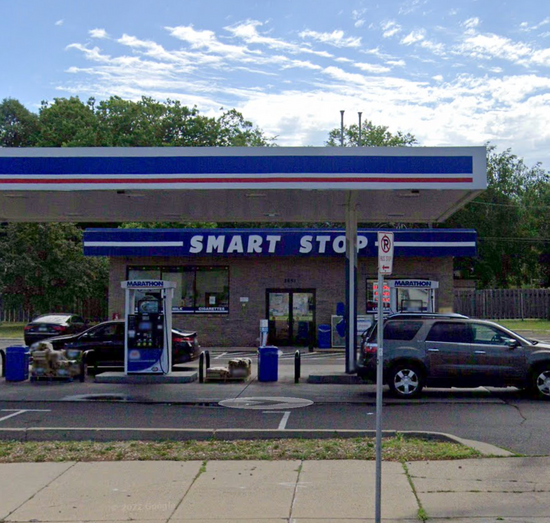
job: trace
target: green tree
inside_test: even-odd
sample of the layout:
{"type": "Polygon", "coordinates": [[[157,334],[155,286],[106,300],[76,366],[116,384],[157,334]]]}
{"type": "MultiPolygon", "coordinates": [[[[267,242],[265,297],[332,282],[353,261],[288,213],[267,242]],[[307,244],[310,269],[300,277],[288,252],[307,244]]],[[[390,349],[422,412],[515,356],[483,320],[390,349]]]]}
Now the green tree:
{"type": "Polygon", "coordinates": [[[105,299],[107,293],[108,277],[108,262],[105,258],[84,257],[82,247],[82,230],[70,223],[44,223],[29,224],[19,223],[5,225],[0,238],[0,289],[4,307],[21,307],[30,314],[66,310],[75,306],[75,298],[94,298],[105,299]]]}
{"type": "MultiPolygon", "coordinates": [[[[375,125],[370,121],[366,120],[361,128],[361,143],[359,143],[359,127],[356,123],[349,126],[344,126],[344,146],[411,146],[417,144],[416,138],[411,134],[398,131],[394,135],[389,131],[387,126],[379,126],[375,125]]],[[[335,128],[329,132],[329,137],[326,143],[327,146],[341,146],[341,128],[335,128]]]]}
{"type": "Polygon", "coordinates": [[[30,147],[35,146],[39,127],[38,116],[27,109],[17,100],[9,98],[5,98],[0,104],[0,147],[30,147]]]}
{"type": "Polygon", "coordinates": [[[86,104],[77,97],[68,98],[56,98],[53,103],[43,102],[39,112],[39,135],[36,145],[40,147],[92,147],[98,145],[98,129],[97,120],[94,109],[94,100],[90,99],[86,104]]]}
{"type": "Polygon", "coordinates": [[[478,231],[478,258],[474,260],[456,260],[456,269],[478,280],[481,287],[505,288],[511,286],[521,286],[539,280],[541,275],[538,262],[542,245],[539,240],[547,223],[547,215],[541,214],[541,195],[548,192],[548,176],[538,164],[531,168],[509,150],[498,153],[493,145],[487,148],[487,171],[488,187],[482,194],[464,208],[456,213],[445,223],[443,227],[472,228],[478,231]]]}
{"type": "Polygon", "coordinates": [[[82,146],[99,147],[226,146],[268,146],[271,142],[261,130],[245,119],[242,114],[233,109],[225,112],[217,118],[202,116],[196,107],[189,108],[176,101],[160,102],[148,97],[143,97],[138,101],[125,100],[119,97],[114,96],[96,104],[95,99],[91,98],[85,103],[77,97],[54,99],[53,103],[43,102],[39,115],[39,131],[36,146],[63,147],[82,146]]]}

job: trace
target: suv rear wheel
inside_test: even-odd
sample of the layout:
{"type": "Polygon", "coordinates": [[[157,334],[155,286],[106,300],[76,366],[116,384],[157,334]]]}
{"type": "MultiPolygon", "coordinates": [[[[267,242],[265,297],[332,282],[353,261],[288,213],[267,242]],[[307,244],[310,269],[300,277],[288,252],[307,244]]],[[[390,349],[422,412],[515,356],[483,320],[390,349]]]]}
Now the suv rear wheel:
{"type": "Polygon", "coordinates": [[[388,383],[391,393],[398,398],[410,398],[417,397],[421,392],[424,386],[424,379],[419,367],[413,364],[401,363],[394,366],[391,370],[388,377],[388,383]]]}
{"type": "Polygon", "coordinates": [[[532,389],[539,398],[543,399],[550,400],[550,365],[546,365],[536,369],[533,374],[532,389]]]}

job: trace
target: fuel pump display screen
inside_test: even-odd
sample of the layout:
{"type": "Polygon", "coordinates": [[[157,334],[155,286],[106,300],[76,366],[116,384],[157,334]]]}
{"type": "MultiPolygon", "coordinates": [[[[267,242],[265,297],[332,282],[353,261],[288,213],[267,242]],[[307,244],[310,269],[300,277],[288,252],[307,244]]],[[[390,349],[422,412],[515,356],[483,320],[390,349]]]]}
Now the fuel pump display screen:
{"type": "Polygon", "coordinates": [[[152,328],[152,323],[149,321],[143,321],[139,323],[138,328],[141,331],[150,331],[152,328]]]}

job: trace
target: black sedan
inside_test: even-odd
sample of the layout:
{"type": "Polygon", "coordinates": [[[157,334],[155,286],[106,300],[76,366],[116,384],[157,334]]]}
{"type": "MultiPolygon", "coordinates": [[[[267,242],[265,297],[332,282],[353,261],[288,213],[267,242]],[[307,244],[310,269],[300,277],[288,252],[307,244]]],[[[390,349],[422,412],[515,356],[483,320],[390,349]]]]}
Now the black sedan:
{"type": "MultiPolygon", "coordinates": [[[[124,365],[124,320],[116,320],[100,323],[79,334],[58,336],[45,340],[53,345],[54,350],[73,349],[85,351],[94,349],[93,357],[90,363],[102,367],[120,367],[124,365]]],[[[172,365],[190,362],[198,357],[200,348],[197,333],[193,331],[183,331],[172,328],[172,365]]],[[[31,353],[37,348],[35,343],[31,348],[31,353]]]]}
{"type": "Polygon", "coordinates": [[[24,340],[26,345],[31,345],[36,342],[56,336],[67,334],[75,334],[84,331],[88,326],[84,319],[80,316],[72,313],[49,313],[38,316],[24,327],[24,340]]]}

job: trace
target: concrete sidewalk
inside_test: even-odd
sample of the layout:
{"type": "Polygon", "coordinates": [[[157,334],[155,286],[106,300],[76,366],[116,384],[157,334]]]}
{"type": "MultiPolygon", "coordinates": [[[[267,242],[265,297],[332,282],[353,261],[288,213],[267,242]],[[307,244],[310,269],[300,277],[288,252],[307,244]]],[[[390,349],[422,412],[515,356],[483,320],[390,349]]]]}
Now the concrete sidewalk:
{"type": "MultiPolygon", "coordinates": [[[[0,464],[0,520],[8,522],[109,522],[114,521],[195,522],[328,523],[374,521],[375,462],[357,461],[211,461],[205,464],[194,462],[127,462],[0,464]]],[[[404,464],[384,462],[382,476],[382,517],[384,522],[416,522],[424,515],[431,521],[482,523],[500,521],[519,523],[550,523],[550,458],[501,458],[476,460],[412,462],[404,464]]]]}

